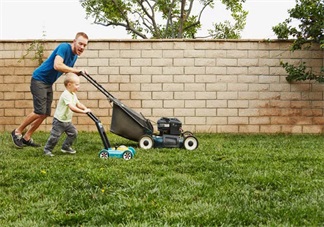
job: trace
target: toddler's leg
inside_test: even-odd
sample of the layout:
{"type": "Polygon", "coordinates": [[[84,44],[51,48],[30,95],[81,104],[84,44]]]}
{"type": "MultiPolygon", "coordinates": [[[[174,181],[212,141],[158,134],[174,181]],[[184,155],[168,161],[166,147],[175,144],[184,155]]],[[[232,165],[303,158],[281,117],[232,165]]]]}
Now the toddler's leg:
{"type": "Polygon", "coordinates": [[[58,121],[58,120],[54,118],[53,120],[52,129],[49,137],[45,146],[44,149],[45,154],[51,153],[54,148],[58,142],[60,138],[60,137],[64,131],[64,127],[63,123],[58,121]]]}
{"type": "Polygon", "coordinates": [[[65,140],[62,145],[62,149],[65,150],[69,150],[71,147],[73,143],[76,138],[78,133],[76,128],[75,127],[72,123],[68,123],[68,125],[66,125],[65,132],[67,134],[67,138],[65,140]]]}

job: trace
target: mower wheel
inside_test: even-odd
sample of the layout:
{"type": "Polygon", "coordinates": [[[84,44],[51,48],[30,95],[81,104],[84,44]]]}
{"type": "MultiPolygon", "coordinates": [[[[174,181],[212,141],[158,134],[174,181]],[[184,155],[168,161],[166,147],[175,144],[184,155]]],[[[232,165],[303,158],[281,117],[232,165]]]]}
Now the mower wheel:
{"type": "Polygon", "coordinates": [[[154,143],[154,142],[151,136],[149,135],[144,135],[144,137],[143,135],[139,141],[139,144],[140,148],[147,149],[151,149],[153,147],[154,143]]]}
{"type": "Polygon", "coordinates": [[[109,154],[107,150],[103,150],[99,152],[99,158],[106,159],[110,158],[109,157],[109,154]]]}
{"type": "Polygon", "coordinates": [[[126,150],[123,154],[123,158],[124,160],[128,160],[132,159],[132,153],[128,150],[126,150]]]}
{"type": "Polygon", "coordinates": [[[187,136],[184,140],[183,146],[184,144],[185,149],[190,150],[195,150],[198,146],[198,139],[197,141],[196,137],[192,136],[187,136]]]}

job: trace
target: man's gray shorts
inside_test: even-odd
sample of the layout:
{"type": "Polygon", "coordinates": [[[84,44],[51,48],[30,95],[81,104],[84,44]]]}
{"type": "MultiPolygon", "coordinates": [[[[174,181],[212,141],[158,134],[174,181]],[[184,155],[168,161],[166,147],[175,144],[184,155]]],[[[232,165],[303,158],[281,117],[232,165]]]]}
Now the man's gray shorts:
{"type": "Polygon", "coordinates": [[[31,81],[30,89],[33,96],[34,112],[35,114],[46,115],[50,116],[51,114],[51,106],[53,99],[53,94],[52,85],[45,84],[44,82],[36,80],[32,78],[31,81]]]}

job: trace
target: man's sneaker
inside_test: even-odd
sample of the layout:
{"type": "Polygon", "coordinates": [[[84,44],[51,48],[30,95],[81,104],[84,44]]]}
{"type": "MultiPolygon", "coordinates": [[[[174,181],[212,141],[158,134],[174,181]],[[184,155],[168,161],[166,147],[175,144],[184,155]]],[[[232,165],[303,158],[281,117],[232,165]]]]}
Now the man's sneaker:
{"type": "Polygon", "coordinates": [[[28,141],[23,138],[22,137],[22,141],[23,145],[27,146],[36,147],[41,147],[41,145],[34,143],[33,139],[32,138],[29,140],[28,141]]]}
{"type": "Polygon", "coordinates": [[[64,153],[74,154],[77,152],[70,147],[68,148],[63,148],[60,150],[64,153]]]}
{"type": "Polygon", "coordinates": [[[16,136],[15,131],[14,129],[11,133],[12,140],[16,147],[21,148],[23,147],[22,135],[20,134],[21,135],[17,135],[16,136]]]}
{"type": "Polygon", "coordinates": [[[53,154],[52,153],[48,151],[49,152],[44,152],[45,157],[46,156],[53,157],[55,155],[53,154]]]}

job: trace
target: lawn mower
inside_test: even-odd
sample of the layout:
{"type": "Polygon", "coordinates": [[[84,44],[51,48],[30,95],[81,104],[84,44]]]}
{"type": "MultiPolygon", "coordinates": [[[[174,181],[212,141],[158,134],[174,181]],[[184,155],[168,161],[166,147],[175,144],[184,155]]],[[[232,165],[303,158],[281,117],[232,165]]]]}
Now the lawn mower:
{"type": "Polygon", "coordinates": [[[106,159],[110,157],[113,158],[122,158],[125,160],[129,160],[133,158],[136,152],[134,148],[132,147],[127,147],[123,145],[116,147],[112,148],[109,141],[104,129],[103,126],[100,121],[93,113],[89,112],[87,114],[95,123],[103,143],[104,147],[99,153],[99,158],[106,159]]]}
{"type": "Polygon", "coordinates": [[[151,122],[142,115],[142,113],[138,113],[125,105],[104,88],[87,73],[79,72],[84,77],[108,98],[109,103],[113,103],[112,108],[112,116],[110,130],[113,133],[122,137],[139,143],[139,147],[144,149],[157,148],[184,148],[188,150],[195,150],[198,146],[198,141],[191,131],[183,131],[181,121],[176,118],[161,117],[157,122],[159,132],[155,133],[151,122]]]}

